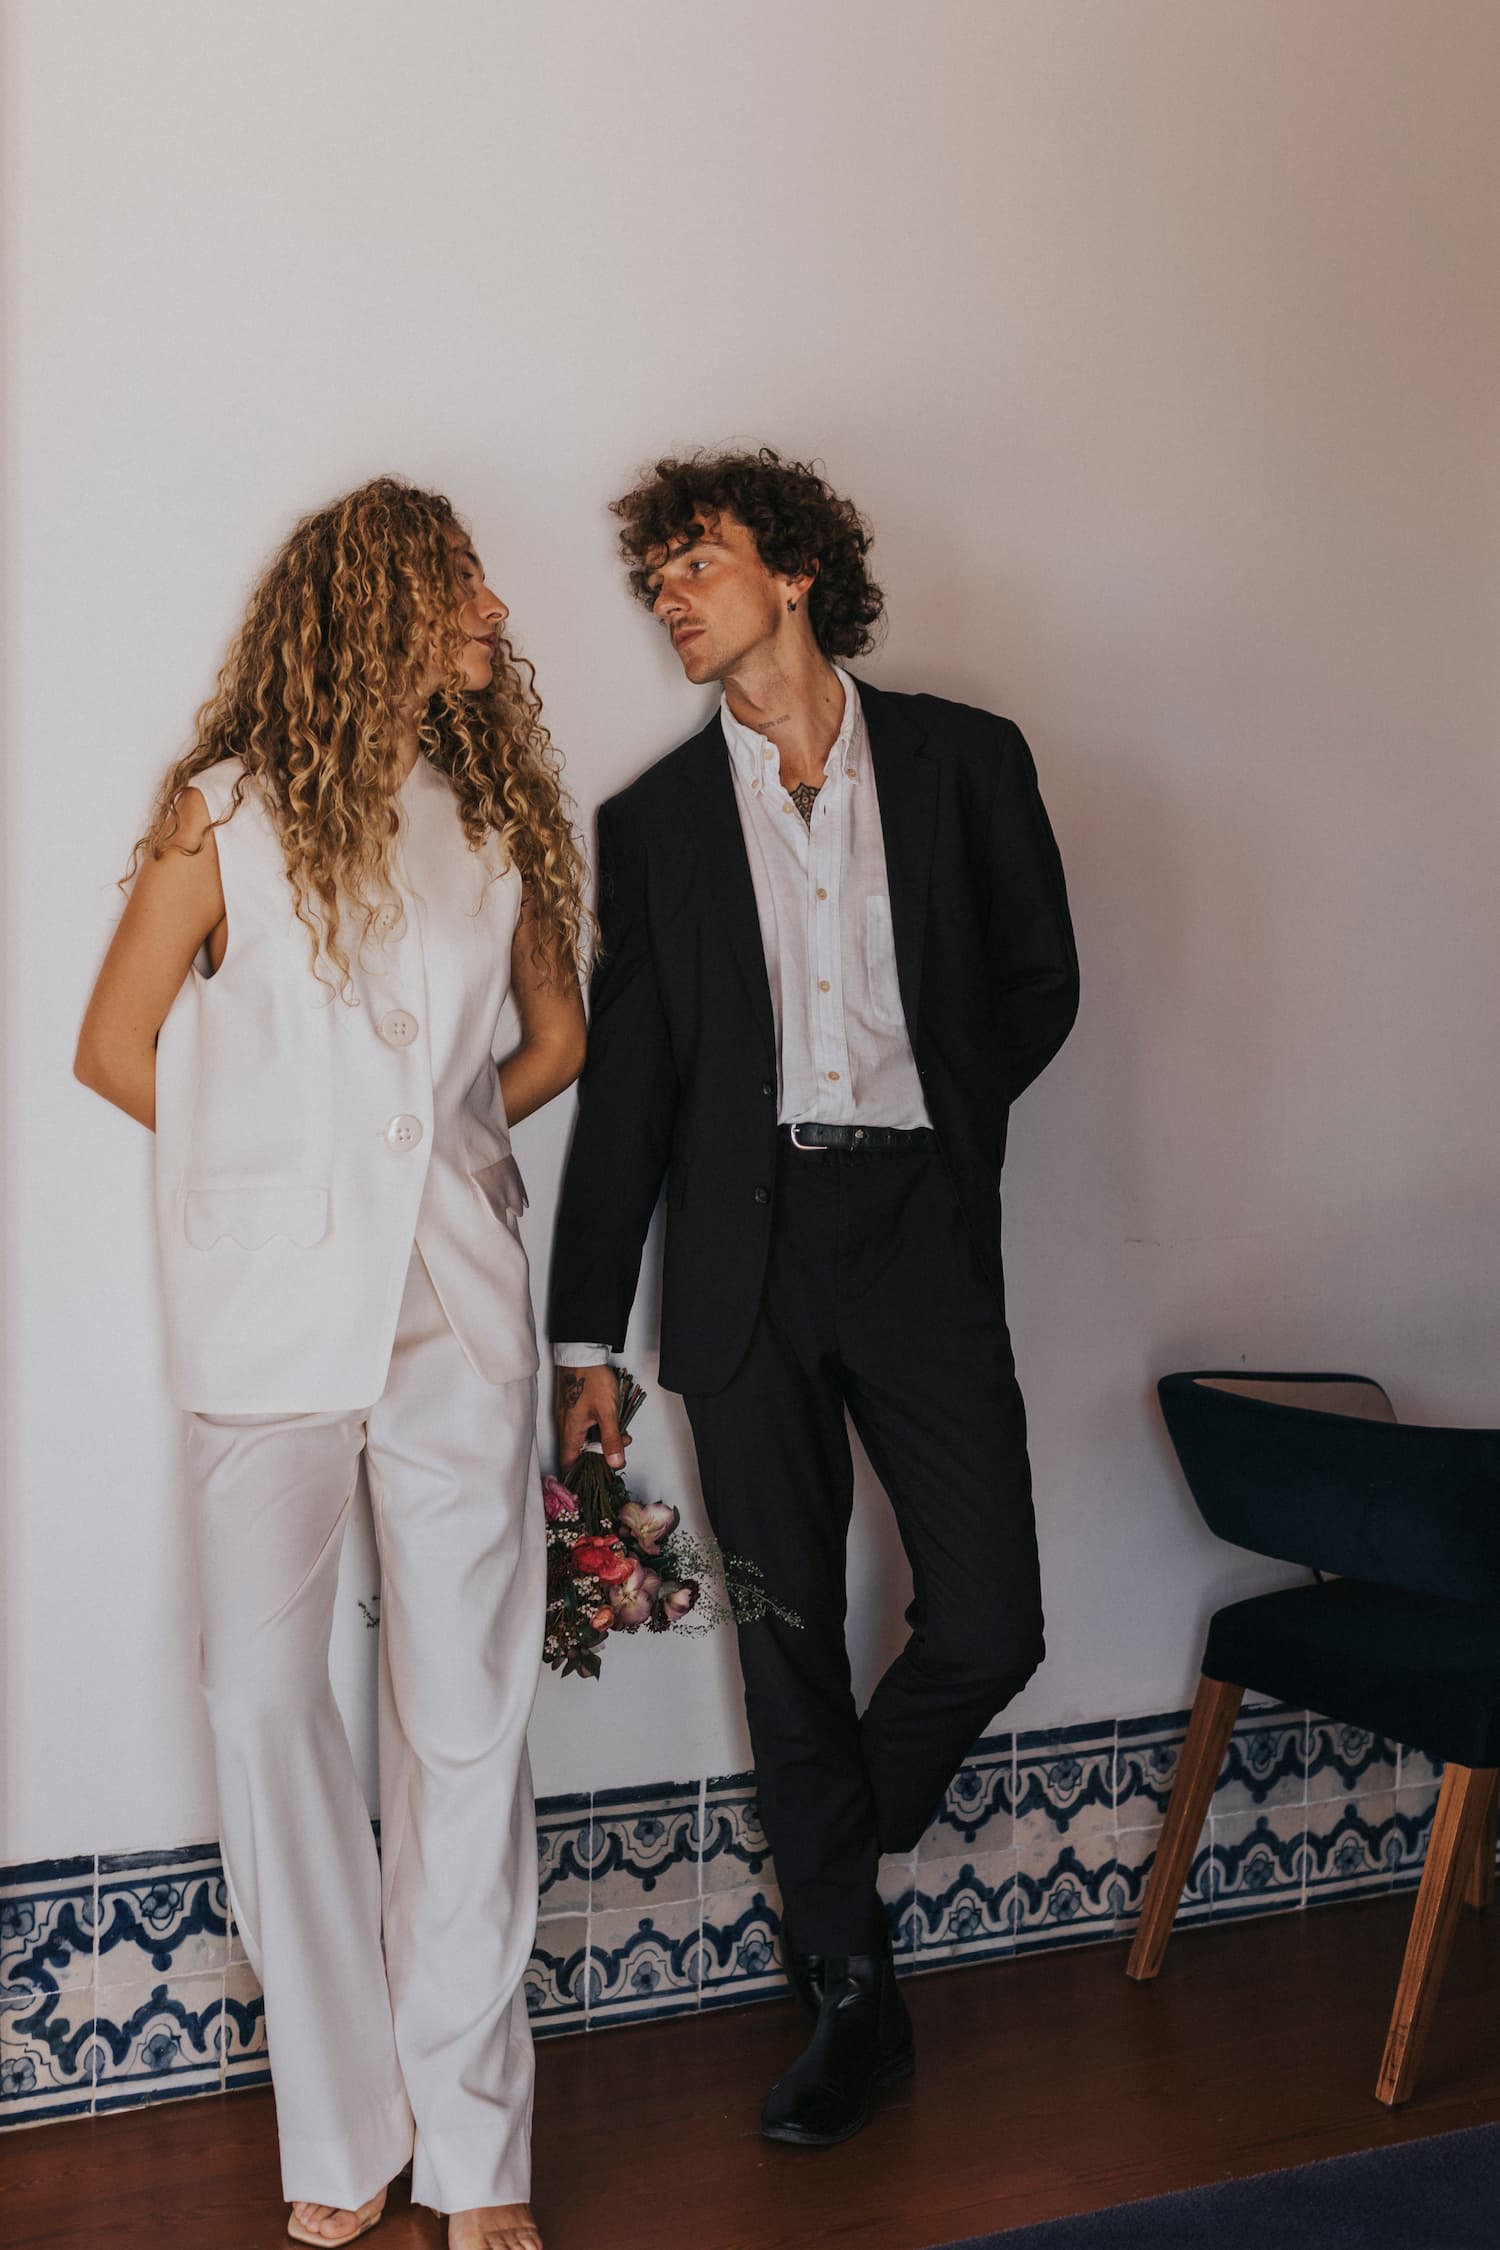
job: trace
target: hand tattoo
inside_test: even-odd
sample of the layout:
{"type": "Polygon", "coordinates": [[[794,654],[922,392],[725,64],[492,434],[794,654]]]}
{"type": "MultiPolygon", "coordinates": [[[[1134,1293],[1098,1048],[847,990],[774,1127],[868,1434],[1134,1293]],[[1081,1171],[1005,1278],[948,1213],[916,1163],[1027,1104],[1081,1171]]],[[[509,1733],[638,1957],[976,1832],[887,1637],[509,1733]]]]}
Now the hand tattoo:
{"type": "Polygon", "coordinates": [[[560,1370],[558,1377],[558,1406],[561,1413],[567,1413],[577,1404],[584,1390],[584,1380],[582,1374],[573,1370],[560,1370]]]}

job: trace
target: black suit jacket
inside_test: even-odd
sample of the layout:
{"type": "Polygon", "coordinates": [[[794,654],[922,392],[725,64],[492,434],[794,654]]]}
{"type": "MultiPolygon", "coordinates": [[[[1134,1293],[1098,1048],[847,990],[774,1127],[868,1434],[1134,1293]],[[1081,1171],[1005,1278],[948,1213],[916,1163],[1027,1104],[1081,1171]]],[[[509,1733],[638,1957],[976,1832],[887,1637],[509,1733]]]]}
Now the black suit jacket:
{"type": "MultiPolygon", "coordinates": [[[[659,1379],[671,1390],[712,1393],[731,1378],[750,1337],[762,1290],[775,1189],[776,1071],[773,1014],[752,879],[720,717],[601,807],[598,820],[600,958],[592,979],[589,1046],[554,1247],[548,1320],[553,1337],[623,1344],[648,1228],[664,1179],[667,1191],[659,1379]]],[[[908,1032],[937,1140],[969,1220],[980,1262],[1002,1289],[1000,1184],[1009,1106],[1061,1047],[1077,1013],[1077,965],[1061,866],[1025,740],[1012,722],[931,696],[895,694],[860,683],[882,821],[896,958],[908,1032]]]]}

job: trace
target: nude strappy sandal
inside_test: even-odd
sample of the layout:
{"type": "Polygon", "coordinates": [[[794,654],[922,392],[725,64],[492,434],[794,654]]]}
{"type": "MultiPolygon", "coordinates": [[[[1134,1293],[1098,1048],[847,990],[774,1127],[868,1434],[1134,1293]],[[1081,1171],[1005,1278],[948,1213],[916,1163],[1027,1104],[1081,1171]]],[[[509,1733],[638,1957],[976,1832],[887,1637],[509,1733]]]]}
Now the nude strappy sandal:
{"type": "Polygon", "coordinates": [[[332,2237],[306,2230],[293,2213],[288,2216],[287,2237],[295,2243],[313,2246],[313,2250],[343,2250],[343,2246],[355,2242],[379,2224],[385,2213],[386,2197],[382,2195],[378,2209],[371,2210],[371,2204],[362,2205],[356,2215],[356,2224],[352,2231],[342,2236],[332,2237]]]}

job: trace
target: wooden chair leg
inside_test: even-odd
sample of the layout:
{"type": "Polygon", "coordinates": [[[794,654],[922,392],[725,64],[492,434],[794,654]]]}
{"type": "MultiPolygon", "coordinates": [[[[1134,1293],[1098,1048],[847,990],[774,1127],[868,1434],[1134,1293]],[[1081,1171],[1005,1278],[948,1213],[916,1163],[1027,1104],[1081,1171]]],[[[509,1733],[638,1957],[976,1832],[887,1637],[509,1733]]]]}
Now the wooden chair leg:
{"type": "Polygon", "coordinates": [[[1148,1884],[1141,1918],[1127,1963],[1127,1975],[1137,1981],[1148,1981],[1158,1973],[1182,1892],[1245,1690],[1242,1686],[1212,1680],[1201,1678],[1148,1884]]]}
{"type": "Polygon", "coordinates": [[[1495,1898],[1497,1846],[1500,1842],[1497,1832],[1497,1816],[1500,1812],[1500,1771],[1491,1782],[1488,1805],[1480,1817],[1476,1849],[1464,1893],[1465,1904],[1481,1912],[1492,1906],[1495,1898]]]}
{"type": "Polygon", "coordinates": [[[1406,2101],[1412,2094],[1436,1999],[1455,1931],[1462,1892],[1473,1868],[1477,1831],[1484,1821],[1495,1787],[1496,1769],[1472,1769],[1449,1762],[1443,1778],[1376,2089],[1377,2098],[1391,2107],[1406,2101]]]}

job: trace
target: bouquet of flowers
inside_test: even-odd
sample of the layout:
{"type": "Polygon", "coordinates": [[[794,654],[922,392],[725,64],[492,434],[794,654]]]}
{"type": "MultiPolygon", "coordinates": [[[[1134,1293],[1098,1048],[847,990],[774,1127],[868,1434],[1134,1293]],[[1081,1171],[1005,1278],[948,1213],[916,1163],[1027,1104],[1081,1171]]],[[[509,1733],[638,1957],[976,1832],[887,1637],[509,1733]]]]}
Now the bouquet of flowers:
{"type": "MultiPolygon", "coordinates": [[[[742,1623],[773,1614],[795,1627],[802,1621],[765,1592],[760,1566],[683,1532],[677,1507],[631,1499],[622,1474],[610,1469],[596,1441],[591,1441],[565,1476],[543,1478],[542,1499],[547,1529],[547,1594],[544,1659],[552,1669],[591,1678],[600,1677],[603,1644],[612,1632],[706,1630],[731,1618],[742,1623]]],[[[624,1433],[647,1395],[626,1369],[618,1371],[620,1430],[624,1433]]]]}

